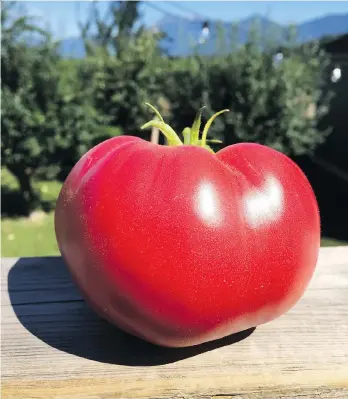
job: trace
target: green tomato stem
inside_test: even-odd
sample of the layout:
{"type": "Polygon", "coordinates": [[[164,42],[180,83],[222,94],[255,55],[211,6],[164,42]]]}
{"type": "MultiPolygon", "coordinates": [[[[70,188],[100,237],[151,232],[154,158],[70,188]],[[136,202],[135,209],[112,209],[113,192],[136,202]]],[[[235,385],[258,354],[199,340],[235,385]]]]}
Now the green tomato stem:
{"type": "Polygon", "coordinates": [[[206,145],[207,141],[207,134],[210,127],[215,118],[219,115],[226,112],[229,112],[229,109],[225,109],[223,110],[218,112],[213,115],[207,122],[203,130],[202,137],[202,145],[203,147],[206,145]]]}
{"type": "Polygon", "coordinates": [[[229,111],[227,108],[214,114],[207,122],[203,130],[202,137],[200,140],[199,135],[201,122],[201,118],[204,107],[200,108],[198,112],[191,128],[188,127],[184,129],[182,133],[184,139],[183,143],[177,134],[169,125],[165,123],[161,115],[157,109],[149,103],[144,103],[148,106],[153,110],[156,115],[158,119],[151,120],[142,126],[141,129],[145,129],[151,127],[156,127],[163,133],[167,140],[169,146],[188,145],[193,145],[202,147],[213,153],[214,152],[207,143],[221,143],[221,140],[207,140],[208,131],[212,123],[217,116],[225,112],[229,111]]]}
{"type": "Polygon", "coordinates": [[[173,129],[168,125],[163,122],[155,120],[152,120],[142,126],[141,129],[145,129],[149,127],[155,127],[159,129],[164,135],[168,141],[168,144],[172,146],[180,145],[184,145],[183,144],[179,137],[173,129]]]}
{"type": "Polygon", "coordinates": [[[199,134],[201,122],[201,116],[205,106],[201,107],[203,108],[200,108],[196,115],[196,117],[193,123],[191,130],[191,137],[190,144],[197,144],[199,139],[199,134]]]}
{"type": "Polygon", "coordinates": [[[189,145],[191,142],[191,136],[192,132],[190,128],[188,128],[188,127],[184,129],[182,133],[184,138],[184,145],[189,145]]]}
{"type": "Polygon", "coordinates": [[[159,119],[160,121],[164,123],[164,122],[163,118],[159,112],[154,106],[149,103],[146,102],[145,105],[149,106],[155,113],[159,119]]]}

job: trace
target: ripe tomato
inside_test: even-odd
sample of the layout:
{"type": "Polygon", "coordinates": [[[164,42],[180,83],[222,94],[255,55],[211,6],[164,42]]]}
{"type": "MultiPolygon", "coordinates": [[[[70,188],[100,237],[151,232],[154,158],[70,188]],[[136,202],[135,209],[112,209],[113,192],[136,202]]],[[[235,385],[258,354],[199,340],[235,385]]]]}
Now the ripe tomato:
{"type": "Polygon", "coordinates": [[[55,216],[56,236],[62,256],[86,299],[100,315],[126,331],[156,344],[175,347],[195,345],[271,321],[288,311],[302,296],[315,269],[320,243],[320,221],[317,203],[310,185],[300,168],[286,156],[268,147],[257,144],[245,143],[229,146],[214,154],[206,150],[206,128],[202,140],[198,140],[197,119],[185,146],[163,121],[152,121],[144,127],[155,125],[160,127],[168,138],[169,146],[156,145],[135,137],[123,136],[110,139],[93,148],[83,156],[73,169],[64,184],[58,199],[55,216]]]}

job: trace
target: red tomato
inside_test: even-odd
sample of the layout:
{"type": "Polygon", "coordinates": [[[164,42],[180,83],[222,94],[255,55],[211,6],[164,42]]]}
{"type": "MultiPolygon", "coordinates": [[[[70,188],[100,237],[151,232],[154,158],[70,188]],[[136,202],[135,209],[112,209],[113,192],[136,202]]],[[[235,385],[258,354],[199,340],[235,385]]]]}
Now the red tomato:
{"type": "Polygon", "coordinates": [[[247,143],[230,146],[214,154],[196,145],[159,146],[135,137],[123,136],[110,139],[91,149],[75,166],[64,184],[57,203],[55,219],[57,241],[63,257],[85,298],[100,315],[126,331],[156,344],[176,347],[193,345],[212,340],[268,322],[287,312],[302,296],[315,269],[320,243],[320,221],[317,203],[310,185],[300,168],[285,155],[262,145],[247,143]]]}

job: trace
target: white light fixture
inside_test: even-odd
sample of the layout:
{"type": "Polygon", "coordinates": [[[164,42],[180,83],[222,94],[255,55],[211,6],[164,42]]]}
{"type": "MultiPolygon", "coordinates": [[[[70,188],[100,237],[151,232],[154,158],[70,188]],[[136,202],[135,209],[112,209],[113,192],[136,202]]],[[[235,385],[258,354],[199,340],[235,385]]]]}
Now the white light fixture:
{"type": "Polygon", "coordinates": [[[273,61],[276,66],[280,64],[283,60],[284,56],[283,57],[283,53],[280,52],[278,53],[273,57],[273,61]]]}
{"type": "Polygon", "coordinates": [[[203,26],[199,40],[200,45],[201,44],[205,43],[208,38],[210,33],[209,29],[209,25],[207,21],[203,24],[203,26]]]}
{"type": "Polygon", "coordinates": [[[342,72],[340,68],[339,67],[335,67],[337,68],[334,68],[331,74],[331,80],[333,83],[337,83],[341,78],[342,76],[342,72]]]}

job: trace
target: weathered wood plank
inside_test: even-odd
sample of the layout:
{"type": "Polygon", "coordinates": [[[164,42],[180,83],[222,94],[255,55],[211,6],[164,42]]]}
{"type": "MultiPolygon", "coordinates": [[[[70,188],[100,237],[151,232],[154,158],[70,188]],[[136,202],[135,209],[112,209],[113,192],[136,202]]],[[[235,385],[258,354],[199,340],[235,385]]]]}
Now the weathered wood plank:
{"type": "Polygon", "coordinates": [[[168,349],[156,347],[126,334],[99,319],[84,303],[61,259],[57,258],[3,259],[1,268],[2,312],[2,397],[14,399],[45,398],[63,399],[160,398],[250,399],[257,398],[348,398],[348,247],[322,249],[316,273],[303,299],[287,314],[275,321],[247,332],[215,342],[197,347],[182,349],[168,349]]]}

